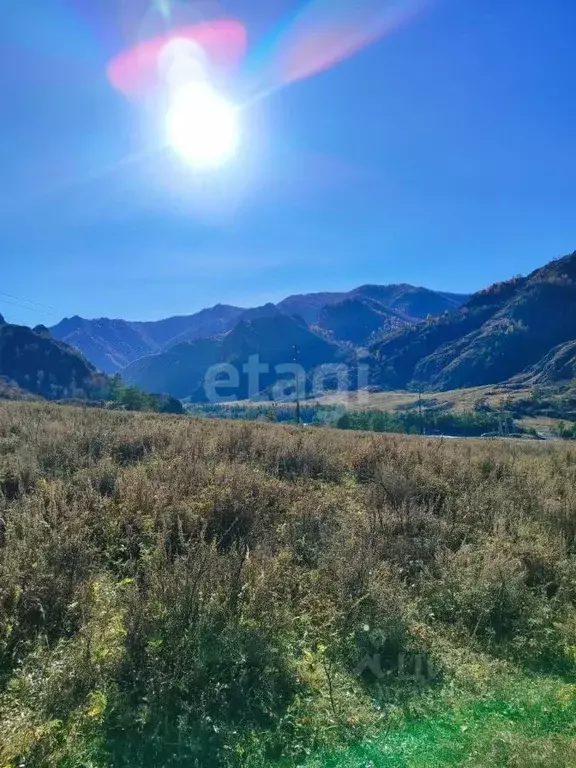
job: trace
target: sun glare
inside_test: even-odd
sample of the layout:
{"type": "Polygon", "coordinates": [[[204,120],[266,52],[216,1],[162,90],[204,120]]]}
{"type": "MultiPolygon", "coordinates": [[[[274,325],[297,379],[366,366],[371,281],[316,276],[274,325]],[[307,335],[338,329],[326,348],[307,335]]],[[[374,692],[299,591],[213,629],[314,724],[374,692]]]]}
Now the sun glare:
{"type": "Polygon", "coordinates": [[[183,85],[173,93],[167,116],[166,125],[168,142],[175,151],[192,166],[200,168],[208,168],[221,165],[231,158],[237,149],[239,138],[239,130],[237,109],[205,82],[196,82],[183,85]]]}

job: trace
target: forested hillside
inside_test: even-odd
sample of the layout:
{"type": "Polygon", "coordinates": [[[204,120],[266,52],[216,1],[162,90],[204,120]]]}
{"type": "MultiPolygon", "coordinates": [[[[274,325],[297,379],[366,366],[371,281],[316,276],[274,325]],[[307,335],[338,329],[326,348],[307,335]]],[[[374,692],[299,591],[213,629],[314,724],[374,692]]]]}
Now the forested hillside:
{"type": "Polygon", "coordinates": [[[376,360],[373,383],[383,388],[422,387],[439,390],[478,386],[508,380],[533,366],[548,365],[544,360],[557,346],[576,340],[576,253],[553,262],[524,278],[517,278],[491,287],[474,295],[459,310],[429,320],[423,325],[401,330],[371,347],[376,360]]]}

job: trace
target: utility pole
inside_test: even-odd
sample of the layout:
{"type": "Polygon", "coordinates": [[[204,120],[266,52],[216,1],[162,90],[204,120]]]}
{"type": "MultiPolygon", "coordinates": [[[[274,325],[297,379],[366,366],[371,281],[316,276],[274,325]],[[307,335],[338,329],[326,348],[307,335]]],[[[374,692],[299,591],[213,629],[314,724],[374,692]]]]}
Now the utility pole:
{"type": "Polygon", "coordinates": [[[298,425],[301,423],[300,402],[299,362],[299,349],[298,345],[294,345],[294,362],[297,364],[298,368],[296,372],[296,422],[298,425]]]}
{"type": "Polygon", "coordinates": [[[418,407],[420,427],[420,431],[421,435],[424,435],[423,412],[422,414],[422,391],[420,388],[418,391],[418,407]]]}

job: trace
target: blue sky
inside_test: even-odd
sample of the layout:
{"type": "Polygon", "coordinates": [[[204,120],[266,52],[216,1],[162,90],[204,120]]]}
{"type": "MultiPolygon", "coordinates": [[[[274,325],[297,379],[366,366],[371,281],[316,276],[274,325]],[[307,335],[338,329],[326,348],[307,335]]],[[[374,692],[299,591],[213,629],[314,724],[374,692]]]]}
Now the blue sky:
{"type": "MultiPolygon", "coordinates": [[[[131,9],[131,30],[144,5],[141,1],[11,0],[0,8],[0,102],[0,251],[2,262],[0,311],[13,322],[50,324],[72,314],[150,319],[191,312],[218,302],[253,305],[297,292],[345,289],[364,283],[408,282],[451,291],[473,291],[497,280],[528,271],[550,259],[576,249],[576,46],[576,4],[571,0],[436,0],[424,13],[337,66],[257,102],[244,112],[243,153],[232,165],[200,180],[169,151],[153,151],[159,135],[158,118],[114,93],[106,79],[106,62],[126,44],[129,25],[124,12],[131,9]]],[[[302,2],[223,0],[225,11],[246,23],[253,52],[273,49],[276,29],[302,2]]]]}

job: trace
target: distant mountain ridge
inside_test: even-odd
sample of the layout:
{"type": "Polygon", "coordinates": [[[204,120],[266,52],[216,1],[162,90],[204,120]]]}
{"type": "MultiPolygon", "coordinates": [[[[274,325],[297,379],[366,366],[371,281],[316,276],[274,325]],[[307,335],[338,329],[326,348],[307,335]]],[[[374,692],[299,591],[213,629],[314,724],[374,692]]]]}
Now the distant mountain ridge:
{"type": "Polygon", "coordinates": [[[378,285],[365,284],[347,292],[333,292],[315,293],[289,296],[277,305],[284,313],[301,315],[309,324],[316,324],[323,309],[351,299],[369,299],[377,302],[388,309],[394,310],[412,320],[424,319],[429,315],[438,315],[457,308],[470,296],[435,291],[425,288],[404,284],[378,285]]]}
{"type": "Polygon", "coordinates": [[[345,293],[320,293],[290,296],[279,303],[246,309],[220,304],[196,314],[147,323],[105,319],[87,320],[77,317],[62,320],[52,331],[91,358],[91,363],[65,343],[54,340],[42,325],[33,330],[7,324],[0,316],[0,375],[6,396],[18,396],[18,388],[46,397],[67,397],[69,392],[86,390],[98,375],[96,369],[120,370],[123,380],[150,393],[161,392],[182,399],[205,400],[214,366],[222,366],[223,378],[217,379],[233,398],[256,397],[280,390],[288,379],[288,368],[297,361],[306,371],[304,386],[311,393],[318,371],[331,370],[332,384],[337,380],[333,366],[345,363],[351,388],[359,360],[368,375],[361,381],[376,390],[397,389],[448,390],[509,382],[521,386],[550,385],[576,378],[576,251],[525,276],[498,283],[467,297],[404,285],[385,286],[365,285],[345,293]],[[255,366],[260,366],[256,391],[251,377],[255,366]]]}
{"type": "Polygon", "coordinates": [[[103,318],[88,320],[77,316],[65,319],[50,329],[53,337],[79,349],[100,371],[114,374],[137,359],[159,351],[172,344],[216,335],[230,330],[234,322],[242,313],[242,309],[225,305],[218,305],[189,316],[177,316],[158,321],[140,322],[103,318]]]}
{"type": "Polygon", "coordinates": [[[374,344],[370,350],[375,359],[372,382],[378,388],[397,388],[418,387],[441,390],[464,388],[507,381],[531,368],[534,372],[556,366],[559,371],[570,371],[569,361],[572,347],[566,347],[560,359],[556,348],[576,339],[576,252],[550,263],[527,276],[494,285],[475,294],[456,311],[411,328],[404,328],[374,344]]]}
{"type": "Polygon", "coordinates": [[[295,347],[298,347],[298,361],[306,371],[311,371],[320,365],[336,363],[344,359],[346,354],[339,345],[332,343],[312,331],[300,317],[292,317],[278,312],[273,315],[249,316],[240,320],[233,330],[223,336],[180,343],[160,353],[137,360],[122,371],[122,377],[127,383],[136,385],[147,391],[163,391],[177,397],[201,401],[207,399],[206,374],[212,366],[227,366],[226,370],[234,373],[230,386],[220,391],[216,384],[215,396],[242,399],[256,396],[282,383],[282,368],[295,362],[295,347]],[[250,378],[250,359],[257,355],[258,372],[257,385],[250,378]]]}
{"type": "MultiPolygon", "coordinates": [[[[405,285],[377,286],[365,285],[348,292],[297,295],[288,297],[276,305],[267,304],[262,307],[243,309],[238,307],[220,304],[188,316],[177,316],[158,321],[138,322],[105,318],[90,320],[79,317],[66,318],[50,329],[53,337],[77,348],[102,372],[115,373],[144,357],[164,351],[177,344],[218,336],[231,332],[241,318],[247,319],[278,314],[298,316],[310,325],[318,325],[319,332],[334,333],[330,312],[322,316],[323,309],[354,300],[357,314],[368,315],[367,306],[379,305],[365,327],[370,328],[370,333],[363,333],[362,328],[337,331],[335,340],[340,340],[339,333],[363,343],[380,330],[383,334],[398,325],[407,325],[424,319],[429,315],[453,310],[469,297],[405,285]],[[380,316],[382,320],[380,328],[377,321],[380,316]],[[328,326],[323,327],[323,317],[328,326]],[[358,306],[365,301],[366,307],[358,306]]],[[[346,306],[340,312],[339,328],[345,322],[346,306]]],[[[348,322],[354,325],[355,317],[351,312],[348,322]]]]}

